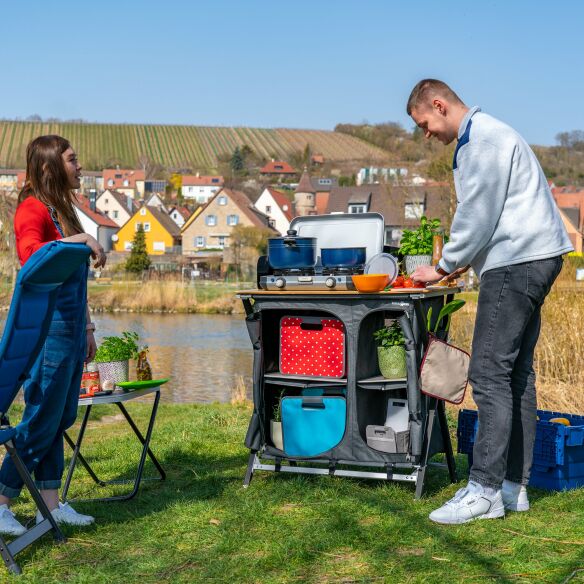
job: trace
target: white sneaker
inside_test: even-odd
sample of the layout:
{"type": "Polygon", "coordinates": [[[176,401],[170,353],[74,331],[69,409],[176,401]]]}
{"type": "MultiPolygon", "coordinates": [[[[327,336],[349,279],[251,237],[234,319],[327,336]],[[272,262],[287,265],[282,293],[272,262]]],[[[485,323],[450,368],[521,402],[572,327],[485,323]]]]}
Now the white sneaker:
{"type": "Polygon", "coordinates": [[[518,512],[528,511],[530,509],[526,486],[524,485],[506,480],[504,480],[502,486],[502,497],[505,509],[506,510],[518,512]]]}
{"type": "Polygon", "coordinates": [[[17,536],[24,534],[27,530],[16,518],[14,514],[6,504],[0,505],[0,533],[8,535],[17,536]]]}
{"type": "MultiPolygon", "coordinates": [[[[58,524],[77,526],[86,526],[90,525],[95,521],[94,517],[88,515],[84,515],[77,512],[67,503],[63,504],[59,502],[59,507],[51,511],[51,513],[58,524]]],[[[43,518],[39,510],[37,511],[36,518],[36,522],[37,524],[41,522],[43,518]]]]}
{"type": "Polygon", "coordinates": [[[459,490],[452,499],[436,510],[431,513],[429,517],[433,522],[444,524],[460,524],[477,519],[487,519],[504,517],[505,513],[501,492],[501,490],[496,491],[493,495],[488,495],[482,485],[470,480],[467,487],[459,490]]]}

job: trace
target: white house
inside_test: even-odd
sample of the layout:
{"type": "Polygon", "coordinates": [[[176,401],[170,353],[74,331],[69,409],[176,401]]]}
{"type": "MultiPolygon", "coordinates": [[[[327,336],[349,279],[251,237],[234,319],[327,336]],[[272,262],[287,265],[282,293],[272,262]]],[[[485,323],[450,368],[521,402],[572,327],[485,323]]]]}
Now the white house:
{"type": "Polygon", "coordinates": [[[194,200],[198,203],[202,204],[206,204],[214,195],[218,191],[223,187],[224,181],[223,176],[202,176],[198,173],[195,175],[182,175],[182,182],[181,193],[184,198],[194,200]]]}
{"type": "Polygon", "coordinates": [[[407,178],[408,172],[407,168],[402,168],[396,167],[392,168],[388,167],[385,168],[371,167],[361,168],[356,176],[356,182],[357,186],[366,184],[387,183],[392,183],[399,179],[403,179],[407,178]]]}
{"type": "Polygon", "coordinates": [[[96,209],[112,220],[120,227],[126,223],[139,207],[132,197],[115,190],[106,190],[97,197],[96,204],[96,209]]]}
{"type": "Polygon", "coordinates": [[[91,209],[88,199],[78,194],[75,204],[76,212],[84,232],[93,236],[102,246],[106,252],[111,251],[113,246],[112,236],[117,233],[119,227],[113,220],[96,210],[91,209]]]}
{"type": "Polygon", "coordinates": [[[175,206],[170,210],[169,215],[172,220],[180,227],[182,228],[191,215],[191,211],[188,208],[184,207],[175,206]]]}
{"type": "Polygon", "coordinates": [[[285,236],[293,217],[292,204],[290,200],[282,193],[270,187],[266,187],[254,204],[255,208],[270,218],[270,225],[283,235],[285,236]]]}
{"type": "Polygon", "coordinates": [[[168,214],[168,210],[165,205],[164,202],[158,193],[153,193],[146,201],[146,206],[151,207],[155,207],[164,212],[168,214]]]}

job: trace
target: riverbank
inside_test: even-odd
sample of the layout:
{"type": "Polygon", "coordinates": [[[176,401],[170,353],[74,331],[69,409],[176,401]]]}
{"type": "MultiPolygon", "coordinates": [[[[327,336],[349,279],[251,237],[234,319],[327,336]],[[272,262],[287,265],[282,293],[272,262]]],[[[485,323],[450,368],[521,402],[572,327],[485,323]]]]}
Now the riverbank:
{"type": "MultiPolygon", "coordinates": [[[[243,443],[251,411],[247,405],[161,405],[151,446],[168,474],[166,482],[145,482],[136,498],[126,503],[76,504],[76,510],[96,516],[96,525],[86,529],[66,528],[67,544],[55,546],[48,536],[18,556],[25,575],[9,578],[4,571],[0,580],[26,584],[71,582],[88,584],[141,582],[145,584],[209,582],[430,582],[563,582],[582,565],[581,551],[584,540],[584,525],[577,510],[584,508],[584,490],[556,493],[530,490],[531,512],[508,514],[506,521],[482,521],[468,525],[443,527],[430,523],[426,516],[465,484],[466,456],[457,456],[461,481],[451,486],[443,469],[430,469],[427,496],[415,502],[411,485],[329,477],[277,476],[272,473],[257,473],[248,489],[241,488],[248,455],[243,443]]],[[[131,477],[139,448],[122,418],[105,406],[94,408],[84,444],[86,456],[104,480],[131,477]]],[[[94,485],[81,468],[74,476],[71,496],[87,495],[94,485]]],[[[146,426],[149,404],[129,404],[140,428],[146,426]]],[[[28,500],[18,502],[14,509],[21,521],[33,516],[33,507],[28,500]]],[[[121,486],[106,488],[108,494],[120,493],[121,486]]],[[[153,471],[147,462],[147,474],[153,471]]]]}

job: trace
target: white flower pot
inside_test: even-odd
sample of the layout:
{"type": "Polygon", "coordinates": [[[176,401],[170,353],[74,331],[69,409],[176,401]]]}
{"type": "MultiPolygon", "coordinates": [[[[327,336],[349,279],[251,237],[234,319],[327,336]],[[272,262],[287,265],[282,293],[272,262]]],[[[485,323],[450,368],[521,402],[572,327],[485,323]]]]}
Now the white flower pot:
{"type": "Polygon", "coordinates": [[[408,275],[411,275],[419,266],[432,265],[432,254],[428,255],[405,255],[405,270],[408,275]]]}
{"type": "Polygon", "coordinates": [[[123,360],[125,361],[120,361],[97,363],[100,379],[100,384],[103,386],[104,381],[110,380],[115,384],[120,382],[129,381],[129,360],[123,360]]]}
{"type": "Polygon", "coordinates": [[[282,422],[273,421],[275,420],[270,420],[270,435],[272,442],[277,449],[283,450],[282,422]]]}

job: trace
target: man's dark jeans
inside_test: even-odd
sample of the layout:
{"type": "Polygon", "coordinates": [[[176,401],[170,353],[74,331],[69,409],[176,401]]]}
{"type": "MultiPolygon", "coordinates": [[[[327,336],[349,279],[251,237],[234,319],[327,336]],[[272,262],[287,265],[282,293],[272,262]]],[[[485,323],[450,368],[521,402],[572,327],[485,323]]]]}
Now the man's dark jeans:
{"type": "Polygon", "coordinates": [[[562,256],[529,262],[489,270],[483,275],[480,287],[469,374],[474,400],[478,408],[479,427],[473,452],[473,464],[469,478],[487,487],[499,489],[504,479],[523,484],[528,484],[531,468],[536,426],[536,407],[535,374],[533,367],[533,355],[540,331],[542,305],[563,264],[562,256]]]}

